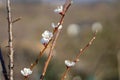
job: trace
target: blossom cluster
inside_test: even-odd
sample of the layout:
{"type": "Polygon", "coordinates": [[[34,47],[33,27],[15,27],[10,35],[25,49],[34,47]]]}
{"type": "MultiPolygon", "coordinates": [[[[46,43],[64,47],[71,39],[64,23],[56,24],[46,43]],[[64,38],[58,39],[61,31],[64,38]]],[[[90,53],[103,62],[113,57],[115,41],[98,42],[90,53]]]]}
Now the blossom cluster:
{"type": "Polygon", "coordinates": [[[48,43],[51,39],[53,37],[53,33],[46,30],[46,32],[45,30],[43,34],[42,32],[42,36],[43,38],[41,39],[41,43],[45,45],[48,44],[48,43]]]}
{"type": "Polygon", "coordinates": [[[63,12],[63,6],[58,6],[54,11],[55,13],[59,13],[59,14],[63,12]]]}
{"type": "MultiPolygon", "coordinates": [[[[42,33],[42,36],[41,40],[40,40],[43,45],[46,46],[48,43],[49,45],[49,43],[52,39],[54,35],[55,34],[47,30],[46,30],[42,33]]],[[[21,70],[21,74],[25,77],[28,77],[31,73],[32,75],[32,70],[29,68],[23,68],[25,69],[21,70]]],[[[55,30],[59,30],[62,29],[63,25],[62,27],[62,23],[60,23],[60,22],[56,24],[52,22],[51,27],[52,25],[53,31],[54,33],[55,30]]],[[[59,15],[64,15],[64,6],[59,6],[53,11],[56,13],[61,14],[59,15]]],[[[65,64],[67,67],[71,67],[75,66],[75,64],[76,62],[68,60],[65,60],[65,64]]],[[[72,1],[71,2],[72,4],[72,1]]]]}
{"type": "MultiPolygon", "coordinates": [[[[41,42],[43,45],[47,45],[52,38],[53,37],[53,33],[47,30],[46,30],[42,33],[42,37],[41,42]]],[[[62,26],[59,22],[56,26],[55,23],[52,23],[51,25],[54,30],[57,29],[62,29],[62,26]]],[[[63,11],[63,6],[58,6],[57,9],[54,10],[55,13],[62,13],[63,11]]]]}
{"type": "MultiPolygon", "coordinates": [[[[47,45],[52,38],[53,37],[53,33],[47,30],[46,30],[42,33],[42,37],[41,42],[44,46],[47,45]]],[[[30,75],[31,73],[32,75],[32,70],[29,68],[23,68],[25,69],[21,70],[21,74],[26,77],[30,75]]],[[[56,29],[60,30],[58,29],[62,29],[62,26],[59,22],[56,26],[53,22],[51,25],[54,30],[56,29]]],[[[58,6],[54,11],[55,13],[59,13],[59,14],[63,12],[63,6],[58,6]]]]}
{"type": "Polygon", "coordinates": [[[75,62],[74,61],[66,60],[65,59],[65,64],[67,67],[71,67],[75,66],[75,62]]]}
{"type": "Polygon", "coordinates": [[[25,69],[21,70],[21,74],[26,77],[30,75],[31,73],[32,75],[32,70],[29,68],[23,68],[25,69]]]}

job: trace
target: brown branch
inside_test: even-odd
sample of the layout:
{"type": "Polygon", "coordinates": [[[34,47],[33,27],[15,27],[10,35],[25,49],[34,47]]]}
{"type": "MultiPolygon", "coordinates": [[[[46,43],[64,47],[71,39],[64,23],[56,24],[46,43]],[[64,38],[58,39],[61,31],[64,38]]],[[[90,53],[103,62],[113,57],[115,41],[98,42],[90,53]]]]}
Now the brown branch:
{"type": "Polygon", "coordinates": [[[17,21],[21,20],[21,17],[18,18],[12,21],[12,23],[19,22],[17,21]]]}
{"type": "MultiPolygon", "coordinates": [[[[94,34],[93,38],[89,41],[89,43],[85,45],[86,46],[81,49],[80,50],[79,54],[78,54],[74,60],[73,60],[75,63],[79,61],[79,58],[82,53],[92,44],[96,37],[97,30],[94,34]]],[[[68,67],[68,65],[62,77],[61,76],[61,80],[64,80],[65,79],[67,74],[71,67],[68,67]]]]}
{"type": "Polygon", "coordinates": [[[14,80],[13,77],[13,66],[14,68],[13,57],[14,52],[13,49],[13,44],[12,40],[13,42],[13,38],[12,25],[13,27],[12,20],[11,11],[11,7],[10,3],[11,5],[10,0],[7,0],[7,4],[6,5],[7,9],[7,13],[8,27],[8,38],[9,38],[8,42],[9,50],[9,80],[14,80]]]}
{"type": "Polygon", "coordinates": [[[51,46],[49,54],[46,62],[45,63],[44,68],[42,74],[40,78],[40,80],[43,80],[48,66],[53,54],[53,50],[55,46],[57,40],[59,36],[61,29],[58,29],[58,31],[55,37],[51,46]]]}
{"type": "Polygon", "coordinates": [[[70,67],[67,67],[67,68],[64,73],[61,79],[62,80],[64,80],[66,77],[66,75],[70,69],[70,67]]]}
{"type": "Polygon", "coordinates": [[[97,32],[97,30],[94,34],[93,38],[91,39],[87,45],[84,45],[86,46],[82,49],[80,49],[80,52],[76,57],[74,61],[75,62],[79,61],[79,58],[82,53],[92,44],[96,37],[97,32]]]}

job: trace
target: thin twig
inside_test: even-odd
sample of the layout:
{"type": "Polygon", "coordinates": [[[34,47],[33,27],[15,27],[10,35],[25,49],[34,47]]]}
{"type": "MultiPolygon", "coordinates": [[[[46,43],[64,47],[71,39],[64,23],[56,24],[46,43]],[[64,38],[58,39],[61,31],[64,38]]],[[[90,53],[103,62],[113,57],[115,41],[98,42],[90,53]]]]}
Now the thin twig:
{"type": "Polygon", "coordinates": [[[66,75],[70,69],[70,67],[67,67],[67,68],[64,73],[61,79],[62,80],[64,80],[66,77],[66,75]]]}
{"type": "Polygon", "coordinates": [[[7,9],[7,13],[8,27],[8,35],[9,41],[8,39],[9,52],[9,80],[14,80],[13,76],[13,72],[14,62],[13,57],[14,53],[13,48],[13,41],[12,43],[13,39],[13,35],[12,28],[13,26],[11,12],[11,5],[10,0],[7,0],[7,6],[6,4],[7,9]]]}
{"type": "Polygon", "coordinates": [[[2,69],[2,70],[5,80],[9,80],[6,67],[5,64],[2,53],[1,48],[1,44],[0,47],[0,58],[2,69]]]}
{"type": "Polygon", "coordinates": [[[21,20],[21,17],[18,18],[12,21],[12,23],[19,22],[17,21],[21,20]]]}
{"type": "MultiPolygon", "coordinates": [[[[75,63],[79,61],[79,58],[82,53],[92,44],[96,37],[97,30],[94,34],[94,35],[91,40],[90,40],[88,44],[84,45],[86,46],[79,50],[81,51],[79,53],[73,61],[74,63],[75,61],[75,63]]],[[[62,77],[61,76],[61,80],[64,80],[65,79],[67,74],[71,67],[69,67],[65,66],[67,67],[62,77]]]]}
{"type": "Polygon", "coordinates": [[[40,80],[43,80],[48,66],[53,54],[52,55],[53,51],[53,50],[55,46],[55,45],[60,33],[61,29],[59,29],[55,37],[51,46],[49,54],[46,62],[45,63],[44,68],[42,74],[40,78],[40,80]]]}
{"type": "MultiPolygon", "coordinates": [[[[42,74],[40,78],[40,80],[43,80],[47,69],[50,61],[52,57],[53,53],[53,50],[56,44],[56,42],[60,33],[62,29],[61,29],[57,29],[57,32],[51,46],[49,54],[46,62],[45,63],[44,68],[42,74]]],[[[61,14],[62,16],[59,22],[60,24],[59,23],[58,27],[59,28],[59,26],[63,24],[64,19],[65,15],[71,4],[71,2],[67,2],[67,0],[64,6],[64,10],[61,14]]]]}

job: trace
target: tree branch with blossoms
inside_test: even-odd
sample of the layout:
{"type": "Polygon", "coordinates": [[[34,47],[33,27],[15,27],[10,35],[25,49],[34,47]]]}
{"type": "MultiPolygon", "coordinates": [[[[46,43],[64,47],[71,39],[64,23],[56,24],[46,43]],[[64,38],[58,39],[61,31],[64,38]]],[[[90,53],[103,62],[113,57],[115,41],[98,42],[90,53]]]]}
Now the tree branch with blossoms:
{"type": "Polygon", "coordinates": [[[93,42],[96,38],[97,30],[94,34],[94,35],[90,41],[89,40],[88,44],[84,45],[86,46],[81,49],[80,50],[79,54],[77,55],[75,59],[71,61],[69,60],[65,60],[66,69],[62,77],[61,76],[61,80],[64,80],[65,79],[67,74],[71,68],[71,67],[75,66],[75,65],[79,60],[80,55],[83,54],[84,51],[91,45],[92,45],[93,42]]]}
{"type": "MultiPolygon", "coordinates": [[[[44,46],[44,47],[40,52],[37,58],[34,63],[31,64],[29,68],[23,68],[25,69],[21,70],[21,74],[24,76],[24,80],[28,80],[29,75],[31,75],[34,67],[37,65],[45,50],[47,49],[48,45],[50,45],[50,50],[46,61],[44,65],[42,73],[40,77],[40,80],[43,80],[45,76],[48,66],[51,60],[53,55],[53,51],[55,47],[56,43],[62,29],[63,21],[64,23],[64,18],[66,14],[67,11],[71,5],[72,1],[70,0],[66,0],[66,3],[62,6],[58,6],[57,9],[54,10],[54,12],[60,14],[61,16],[60,20],[56,26],[53,22],[51,25],[53,27],[53,31],[51,32],[47,30],[42,33],[42,37],[41,42],[44,46]],[[51,46],[50,44],[51,42],[51,46]]],[[[65,60],[66,69],[62,77],[61,76],[61,80],[64,80],[65,79],[68,72],[71,68],[72,67],[76,64],[79,60],[80,55],[92,44],[96,37],[97,30],[94,34],[93,38],[91,39],[87,45],[85,45],[85,47],[81,49],[80,48],[80,53],[77,55],[75,59],[71,61],[69,60],[65,60]]]]}
{"type": "Polygon", "coordinates": [[[52,52],[56,43],[56,41],[62,28],[62,26],[64,19],[66,13],[71,4],[71,0],[66,0],[66,4],[65,2],[64,6],[58,6],[57,9],[54,10],[54,12],[60,14],[61,16],[60,20],[56,26],[53,22],[51,25],[54,29],[53,28],[53,32],[50,32],[46,30],[46,32],[45,30],[43,34],[42,35],[43,39],[42,37],[41,42],[44,46],[44,47],[37,58],[34,63],[31,64],[29,68],[24,68],[22,71],[21,69],[21,73],[25,78],[25,80],[27,79],[30,74],[32,74],[32,72],[33,68],[37,65],[44,52],[47,48],[50,43],[52,42],[52,44],[49,54],[48,58],[44,67],[43,74],[45,73],[50,60],[51,60],[52,52]]]}
{"type": "MultiPolygon", "coordinates": [[[[67,2],[66,1],[66,5],[65,3],[64,8],[61,6],[57,8],[59,9],[55,9],[55,12],[57,12],[62,15],[60,22],[59,21],[58,25],[57,29],[58,27],[57,32],[55,36],[56,37],[52,37],[54,38],[52,42],[52,43],[48,57],[45,63],[44,68],[42,74],[40,78],[40,80],[43,80],[48,66],[50,61],[52,57],[54,48],[59,35],[62,29],[62,26],[61,26],[63,23],[64,17],[66,12],[70,6],[71,5],[71,1],[67,2]],[[67,5],[67,3],[68,3],[68,4],[67,5]]],[[[51,25],[55,28],[54,24],[51,25]]]]}
{"type": "Polygon", "coordinates": [[[40,78],[40,80],[43,80],[46,73],[47,68],[51,59],[53,55],[53,50],[55,46],[57,40],[59,36],[60,32],[62,28],[60,29],[58,29],[57,34],[56,34],[54,39],[50,48],[50,51],[47,59],[45,63],[44,68],[42,74],[40,78]]]}

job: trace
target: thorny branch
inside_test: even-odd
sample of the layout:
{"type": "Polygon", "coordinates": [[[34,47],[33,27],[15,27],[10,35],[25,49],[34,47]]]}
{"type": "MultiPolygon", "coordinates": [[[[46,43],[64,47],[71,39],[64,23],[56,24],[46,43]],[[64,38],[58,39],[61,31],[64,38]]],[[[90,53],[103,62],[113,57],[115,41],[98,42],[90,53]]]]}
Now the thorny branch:
{"type": "Polygon", "coordinates": [[[13,35],[12,28],[13,26],[11,12],[11,5],[10,0],[7,0],[6,4],[7,12],[8,28],[8,35],[9,41],[8,39],[9,52],[9,80],[14,80],[13,75],[14,59],[13,61],[14,54],[13,47],[13,35]]]}
{"type": "MultiPolygon", "coordinates": [[[[91,39],[87,45],[84,45],[86,46],[79,50],[81,51],[79,53],[73,61],[74,63],[75,61],[75,63],[79,61],[79,58],[82,53],[92,44],[96,37],[96,36],[97,30],[94,34],[93,38],[91,39]]],[[[62,77],[61,76],[61,80],[64,80],[65,79],[67,74],[71,67],[65,66],[67,67],[62,77]]]]}

